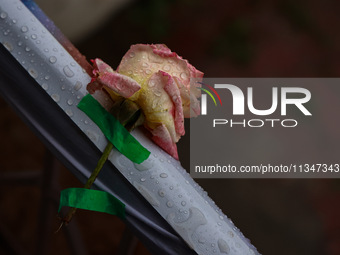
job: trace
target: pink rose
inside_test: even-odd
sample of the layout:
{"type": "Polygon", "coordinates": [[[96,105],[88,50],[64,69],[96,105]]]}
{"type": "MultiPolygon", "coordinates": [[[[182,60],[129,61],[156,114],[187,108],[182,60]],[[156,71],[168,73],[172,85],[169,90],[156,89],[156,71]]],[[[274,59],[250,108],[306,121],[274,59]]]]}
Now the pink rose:
{"type": "Polygon", "coordinates": [[[197,81],[201,81],[203,77],[203,73],[199,71],[189,64],[187,60],[183,59],[164,45],[160,44],[152,45],[137,44],[132,46],[123,58],[116,71],[99,59],[94,59],[94,72],[95,76],[92,82],[88,88],[90,92],[95,88],[103,87],[110,95],[114,102],[121,96],[135,102],[140,106],[145,116],[144,126],[151,132],[153,141],[175,158],[178,159],[177,147],[176,144],[180,138],[185,133],[184,126],[184,117],[197,116],[201,110],[197,99],[200,95],[200,90],[194,88],[199,87],[198,83],[189,81],[193,78],[197,81]]]}

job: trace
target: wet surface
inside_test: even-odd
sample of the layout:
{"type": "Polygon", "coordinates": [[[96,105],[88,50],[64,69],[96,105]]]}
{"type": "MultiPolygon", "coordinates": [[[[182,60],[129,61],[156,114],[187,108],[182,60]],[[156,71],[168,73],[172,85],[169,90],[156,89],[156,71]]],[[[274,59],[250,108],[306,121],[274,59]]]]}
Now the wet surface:
{"type": "MultiPolygon", "coordinates": [[[[298,1],[231,1],[227,3],[223,1],[187,1],[139,1],[125,9],[89,37],[76,45],[88,59],[99,57],[109,63],[115,68],[132,43],[164,43],[210,77],[339,77],[340,73],[339,49],[340,39],[336,31],[340,24],[338,13],[340,5],[333,1],[314,2],[298,1]]],[[[204,180],[200,179],[199,183],[223,211],[263,254],[317,255],[321,254],[332,255],[340,254],[340,226],[339,217],[340,185],[339,180],[306,180],[284,179],[263,180],[247,179],[240,180],[216,179],[204,180]]],[[[0,166],[1,173],[35,170],[42,170],[45,149],[39,141],[19,119],[1,98],[0,103],[0,137],[1,141],[0,166]]],[[[36,234],[41,194],[39,188],[34,186],[6,184],[0,183],[0,216],[3,225],[10,228],[28,251],[34,251],[37,240],[36,234]]],[[[90,254],[114,254],[124,229],[124,224],[114,217],[90,212],[78,212],[77,219],[82,237],[90,254]]],[[[58,220],[53,218],[50,254],[71,254],[63,233],[53,234],[58,225],[58,220]]],[[[62,166],[58,182],[61,188],[80,186],[80,183],[62,166]]],[[[188,159],[189,138],[187,133],[179,142],[179,154],[183,166],[188,169],[188,159]]],[[[222,239],[215,248],[224,251],[229,251],[222,239]]],[[[135,254],[149,254],[140,243],[135,254]]],[[[67,67],[64,71],[66,75],[73,76],[67,67]]],[[[0,242],[0,253],[7,254],[4,249],[0,242]]],[[[51,57],[48,61],[53,64],[58,60],[51,57]]],[[[189,122],[185,122],[188,133],[189,122]]],[[[158,191],[160,197],[165,192],[158,191]]],[[[1,19],[6,14],[0,14],[1,19]]],[[[31,75],[35,75],[33,69],[31,75]]]]}

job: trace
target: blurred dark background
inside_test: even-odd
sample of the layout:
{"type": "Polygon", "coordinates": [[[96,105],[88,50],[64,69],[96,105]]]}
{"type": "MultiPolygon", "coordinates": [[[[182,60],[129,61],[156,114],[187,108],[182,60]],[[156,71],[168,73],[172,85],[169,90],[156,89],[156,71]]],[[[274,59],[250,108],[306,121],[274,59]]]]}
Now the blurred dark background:
{"type": "MultiPolygon", "coordinates": [[[[340,15],[340,2],[333,0],[316,1],[298,0],[235,0],[231,1],[175,0],[122,1],[118,7],[111,7],[110,12],[101,13],[92,8],[69,23],[66,15],[73,12],[80,12],[87,3],[98,7],[108,4],[109,0],[61,1],[37,1],[64,32],[63,27],[67,27],[67,35],[88,59],[100,57],[115,68],[132,43],[163,43],[186,59],[208,77],[340,77],[340,15]],[[91,20],[92,26],[82,23],[81,19],[91,20]],[[67,9],[75,3],[79,8],[67,9]],[[82,33],[76,33],[80,28],[82,33]]],[[[340,179],[199,179],[198,181],[222,210],[252,242],[262,254],[289,255],[340,255],[340,179]]],[[[27,170],[42,170],[46,153],[43,145],[0,97],[0,138],[1,142],[0,171],[6,173],[27,170]]],[[[40,201],[42,194],[38,185],[14,185],[0,181],[0,228],[10,229],[29,253],[35,250],[40,201]]],[[[84,241],[89,254],[115,254],[125,225],[113,216],[81,211],[76,215],[81,237],[84,241]]],[[[63,234],[50,234],[50,254],[72,254],[63,234]]],[[[61,188],[82,186],[79,182],[61,165],[58,180],[61,188]]],[[[188,134],[179,142],[179,151],[182,164],[188,170],[189,140],[188,134]]],[[[149,254],[140,242],[134,254],[149,254]]],[[[5,245],[0,238],[0,254],[10,254],[4,250],[5,245]]],[[[53,218],[53,231],[57,228],[58,220],[53,218]]]]}

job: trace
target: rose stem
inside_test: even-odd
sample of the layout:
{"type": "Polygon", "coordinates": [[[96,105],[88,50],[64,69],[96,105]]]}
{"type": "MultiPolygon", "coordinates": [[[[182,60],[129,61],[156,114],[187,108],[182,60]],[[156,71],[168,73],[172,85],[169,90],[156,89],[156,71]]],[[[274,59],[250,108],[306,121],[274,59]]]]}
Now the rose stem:
{"type": "MultiPolygon", "coordinates": [[[[113,144],[110,142],[109,141],[100,159],[99,160],[95,169],[92,173],[91,175],[84,186],[85,189],[89,189],[92,185],[96,179],[108,157],[110,153],[113,148],[113,144]]],[[[62,226],[63,224],[67,225],[71,220],[73,216],[76,212],[77,208],[70,208],[66,216],[62,219],[62,226]]]]}

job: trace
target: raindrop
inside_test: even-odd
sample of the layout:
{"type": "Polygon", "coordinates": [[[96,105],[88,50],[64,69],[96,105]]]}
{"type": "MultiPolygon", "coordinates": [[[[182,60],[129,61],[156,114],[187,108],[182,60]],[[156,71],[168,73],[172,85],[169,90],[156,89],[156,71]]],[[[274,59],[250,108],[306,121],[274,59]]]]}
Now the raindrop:
{"type": "Polygon", "coordinates": [[[160,176],[162,178],[167,178],[169,176],[165,173],[161,173],[160,176]]]}
{"type": "Polygon", "coordinates": [[[36,34],[32,34],[31,37],[33,40],[37,39],[37,35],[36,34]]]}
{"type": "Polygon", "coordinates": [[[203,244],[207,241],[203,238],[199,238],[198,241],[199,243],[203,244]]]}
{"type": "Polygon", "coordinates": [[[37,78],[38,76],[38,74],[36,70],[31,68],[28,70],[28,71],[30,75],[34,78],[37,78]]]}
{"type": "Polygon", "coordinates": [[[141,178],[140,180],[141,182],[145,182],[147,180],[145,178],[141,178]]]}
{"type": "Polygon", "coordinates": [[[38,40],[37,39],[36,44],[40,44],[41,42],[42,41],[38,40]]]}
{"type": "Polygon", "coordinates": [[[11,45],[9,42],[4,42],[3,44],[5,48],[9,51],[12,51],[13,49],[12,43],[11,45]]]}
{"type": "Polygon", "coordinates": [[[28,32],[28,27],[26,26],[22,26],[21,29],[22,32],[24,33],[28,32]]]}
{"type": "Polygon", "coordinates": [[[18,21],[14,19],[12,20],[13,24],[16,24],[17,22],[18,21]]]}
{"type": "Polygon", "coordinates": [[[182,201],[181,204],[183,206],[187,205],[186,204],[186,201],[182,201]]]}
{"type": "Polygon", "coordinates": [[[44,52],[48,53],[50,51],[48,50],[50,49],[46,48],[45,47],[44,52]]]}
{"type": "MultiPolygon", "coordinates": [[[[65,85],[62,85],[61,88],[61,90],[65,91],[64,90],[66,89],[65,85]]],[[[62,78],[61,81],[62,82],[63,82],[62,78]]]]}
{"type": "Polygon", "coordinates": [[[158,192],[159,196],[164,197],[165,195],[165,193],[163,189],[160,189],[158,192]]]}
{"type": "Polygon", "coordinates": [[[48,90],[48,84],[44,83],[43,82],[42,87],[44,90],[48,90]]]}
{"type": "Polygon", "coordinates": [[[136,182],[133,183],[133,184],[137,189],[151,205],[155,206],[159,206],[160,204],[156,197],[155,197],[154,193],[150,192],[147,188],[136,182]]]}
{"type": "Polygon", "coordinates": [[[169,189],[172,190],[173,190],[173,186],[170,186],[169,189]]]}
{"type": "Polygon", "coordinates": [[[82,86],[82,83],[79,81],[78,80],[75,84],[74,88],[77,92],[82,86]]]}
{"type": "Polygon", "coordinates": [[[3,19],[5,19],[7,17],[7,13],[5,12],[1,12],[0,14],[0,18],[3,19]]]}
{"type": "Polygon", "coordinates": [[[65,111],[68,116],[71,117],[73,116],[73,113],[71,109],[68,109],[65,111]]]}
{"type": "Polygon", "coordinates": [[[147,73],[145,74],[149,74],[148,75],[152,73],[153,72],[149,69],[148,68],[145,72],[147,73]]]}
{"type": "Polygon", "coordinates": [[[232,239],[234,237],[234,233],[232,231],[228,231],[227,233],[232,239]]]}
{"type": "Polygon", "coordinates": [[[168,208],[169,206],[169,208],[173,207],[173,202],[172,201],[168,201],[166,204],[168,208]]]}
{"type": "Polygon", "coordinates": [[[160,91],[156,90],[155,89],[154,93],[157,97],[161,96],[162,93],[160,91]]]}
{"type": "Polygon", "coordinates": [[[167,219],[170,224],[182,237],[186,237],[185,240],[193,249],[195,246],[195,242],[193,239],[193,237],[197,229],[202,225],[208,224],[207,223],[207,221],[203,213],[198,209],[194,207],[193,207],[189,209],[189,216],[185,221],[181,222],[175,222],[174,220],[175,216],[174,214],[170,215],[168,215],[167,219]]]}
{"type": "Polygon", "coordinates": [[[149,83],[149,87],[152,87],[156,85],[155,81],[154,80],[150,80],[149,83]]]}
{"type": "Polygon", "coordinates": [[[18,46],[22,46],[23,42],[22,44],[22,41],[20,41],[16,44],[18,44],[18,46]]]}
{"type": "Polygon", "coordinates": [[[67,100],[67,104],[71,106],[72,104],[73,106],[73,101],[74,100],[71,99],[67,100]]]}
{"type": "Polygon", "coordinates": [[[73,77],[74,75],[73,71],[67,66],[66,65],[63,69],[64,74],[68,77],[73,77]]]}
{"type": "Polygon", "coordinates": [[[53,94],[51,95],[52,99],[56,102],[59,102],[60,100],[60,96],[57,94],[53,94]]]}
{"type": "Polygon", "coordinates": [[[130,58],[136,57],[135,56],[135,54],[136,53],[132,52],[129,54],[130,58]]]}
{"type": "Polygon", "coordinates": [[[167,72],[170,71],[171,68],[170,65],[164,65],[163,69],[165,69],[163,70],[167,72]]]}
{"type": "Polygon", "coordinates": [[[50,78],[49,74],[48,76],[47,74],[44,78],[45,80],[49,80],[50,78]]]}
{"type": "Polygon", "coordinates": [[[149,158],[140,164],[134,163],[135,168],[140,171],[144,171],[148,170],[152,168],[154,163],[153,164],[153,160],[149,157],[149,158]]]}
{"type": "Polygon", "coordinates": [[[51,56],[49,59],[49,62],[53,64],[57,61],[57,58],[55,56],[51,56]]]}
{"type": "Polygon", "coordinates": [[[31,49],[28,47],[26,47],[25,50],[27,52],[29,52],[31,49]]]}
{"type": "Polygon", "coordinates": [[[149,66],[146,62],[143,62],[142,65],[145,69],[146,68],[149,66]]]}
{"type": "Polygon", "coordinates": [[[97,141],[99,137],[99,135],[93,131],[91,130],[87,130],[86,133],[89,138],[93,141],[97,141]]]}
{"type": "Polygon", "coordinates": [[[187,74],[184,72],[183,71],[180,75],[181,78],[185,80],[186,79],[188,78],[187,74]]]}
{"type": "Polygon", "coordinates": [[[229,246],[228,246],[227,242],[221,239],[219,239],[217,243],[220,251],[220,253],[229,254],[230,250],[229,246]]]}

